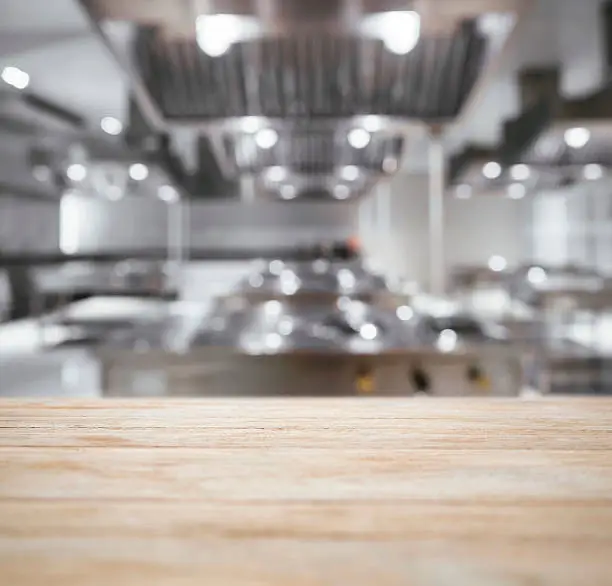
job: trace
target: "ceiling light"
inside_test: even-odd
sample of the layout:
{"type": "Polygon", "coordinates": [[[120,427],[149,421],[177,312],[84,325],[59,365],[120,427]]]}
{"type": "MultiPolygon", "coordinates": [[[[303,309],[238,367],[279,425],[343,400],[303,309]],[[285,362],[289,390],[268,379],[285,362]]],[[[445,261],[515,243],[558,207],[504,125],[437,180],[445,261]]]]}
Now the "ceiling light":
{"type": "Polygon", "coordinates": [[[564,135],[564,139],[567,146],[578,149],[583,147],[589,142],[591,134],[587,128],[579,127],[571,128],[565,131],[564,135]]]}
{"type": "Polygon", "coordinates": [[[526,187],[521,183],[514,183],[509,185],[507,190],[507,194],[510,199],[518,200],[523,198],[526,194],[526,187]]]}
{"type": "Polygon", "coordinates": [[[29,85],[30,77],[27,73],[17,67],[11,66],[4,67],[0,76],[5,83],[19,90],[23,90],[29,85]]]}
{"type": "Polygon", "coordinates": [[[458,185],[455,189],[455,196],[459,199],[467,199],[471,198],[472,194],[472,190],[471,186],[466,184],[461,184],[463,185],[458,185]]]}
{"type": "Polygon", "coordinates": [[[129,175],[132,180],[137,181],[141,181],[146,180],[149,174],[149,170],[145,164],[139,163],[133,163],[129,168],[129,175]]]}
{"type": "Polygon", "coordinates": [[[280,187],[280,195],[282,199],[286,200],[290,200],[294,199],[297,195],[297,190],[295,186],[290,184],[287,184],[280,187]]]}
{"type": "Polygon", "coordinates": [[[348,199],[350,195],[350,189],[348,186],[341,184],[334,186],[333,192],[333,196],[335,199],[342,200],[348,199]]]}
{"type": "Polygon", "coordinates": [[[78,163],[74,163],[69,165],[66,171],[66,175],[71,181],[78,182],[82,181],[86,178],[87,174],[87,168],[82,164],[78,163]]]}
{"type": "Polygon", "coordinates": [[[483,166],[482,173],[484,177],[491,180],[496,179],[500,177],[502,173],[502,169],[499,163],[492,161],[487,163],[483,166]]]}
{"type": "Polygon", "coordinates": [[[528,165],[522,164],[516,164],[511,167],[510,172],[511,178],[516,181],[524,181],[529,179],[531,173],[528,165]]]}
{"type": "Polygon", "coordinates": [[[489,258],[488,265],[490,269],[495,272],[500,272],[504,271],[507,267],[507,262],[505,258],[498,255],[494,255],[489,258]]]}
{"type": "Polygon", "coordinates": [[[363,149],[370,143],[371,137],[370,133],[366,130],[362,128],[353,128],[348,134],[348,141],[351,146],[356,149],[363,149]]]}
{"type": "Polygon", "coordinates": [[[368,115],[363,118],[363,128],[367,131],[371,133],[377,132],[381,130],[383,126],[383,122],[381,116],[377,115],[368,115]]]}
{"type": "Polygon", "coordinates": [[[387,49],[391,52],[400,55],[405,55],[412,51],[417,44],[420,36],[420,16],[415,11],[391,11],[380,15],[381,37],[387,49]]]}
{"type": "Polygon", "coordinates": [[[361,337],[366,340],[373,340],[377,337],[378,333],[378,329],[375,324],[369,323],[364,323],[360,328],[359,332],[361,337]]]}
{"type": "Polygon", "coordinates": [[[529,269],[527,273],[527,279],[530,283],[535,284],[540,284],[544,283],[547,279],[547,273],[543,268],[538,266],[534,266],[529,269]]]}
{"type": "Polygon", "coordinates": [[[238,16],[229,14],[216,14],[212,15],[201,15],[196,18],[196,36],[198,45],[202,51],[211,57],[217,57],[222,55],[227,52],[233,43],[237,41],[240,35],[241,21],[238,16]]]}
{"type": "Polygon", "coordinates": [[[171,203],[179,201],[179,194],[177,190],[173,186],[169,185],[161,185],[158,190],[158,195],[159,199],[167,203],[171,203]]]}
{"type": "Polygon", "coordinates": [[[269,168],[267,172],[267,179],[273,182],[278,182],[283,181],[286,177],[287,173],[286,169],[280,166],[274,166],[269,168]]]}
{"type": "Polygon", "coordinates": [[[258,146],[263,149],[269,149],[273,147],[278,141],[278,133],[273,129],[269,128],[265,128],[258,131],[255,136],[255,141],[258,146]]]}
{"type": "Polygon", "coordinates": [[[583,177],[588,180],[592,181],[601,179],[604,175],[604,171],[602,166],[597,164],[587,164],[583,169],[583,177]]]}
{"type": "Polygon", "coordinates": [[[397,317],[402,321],[407,321],[411,320],[414,315],[414,312],[412,308],[408,306],[401,306],[397,308],[396,313],[397,317]]]}
{"type": "Polygon", "coordinates": [[[103,117],[100,123],[101,129],[106,133],[110,135],[115,136],[119,135],[123,130],[123,126],[122,122],[118,119],[113,117],[103,117]]]}
{"type": "Polygon", "coordinates": [[[341,176],[344,180],[349,181],[355,181],[359,176],[359,167],[352,165],[346,165],[341,170],[341,176]]]}

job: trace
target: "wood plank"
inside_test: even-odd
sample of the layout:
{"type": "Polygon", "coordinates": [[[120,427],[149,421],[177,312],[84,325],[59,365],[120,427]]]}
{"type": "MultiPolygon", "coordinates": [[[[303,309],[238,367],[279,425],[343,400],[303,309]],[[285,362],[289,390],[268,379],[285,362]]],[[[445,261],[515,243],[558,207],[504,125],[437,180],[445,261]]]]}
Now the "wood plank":
{"type": "Polygon", "coordinates": [[[334,444],[353,449],[370,448],[388,450],[409,446],[411,450],[429,449],[458,450],[498,449],[503,450],[528,450],[543,444],[548,451],[573,449],[590,450],[609,450],[612,440],[612,421],[608,427],[597,424],[567,422],[549,423],[524,421],[513,425],[497,420],[485,425],[463,421],[450,421],[414,420],[404,424],[371,421],[365,428],[357,422],[351,425],[341,422],[328,422],[324,419],[310,425],[303,422],[294,424],[277,420],[241,422],[242,427],[197,422],[189,426],[181,425],[171,426],[135,425],[133,420],[118,418],[115,424],[97,422],[85,425],[79,423],[59,424],[41,422],[34,426],[0,428],[0,446],[42,448],[58,447],[185,448],[218,449],[241,448],[249,449],[292,448],[304,450],[329,447],[334,444]]]}
{"type": "Polygon", "coordinates": [[[612,401],[600,400],[328,400],[215,400],[80,401],[57,403],[8,401],[0,403],[0,583],[13,586],[126,584],[131,586],[212,584],[247,585],[463,585],[498,584],[505,586],[612,584],[612,401]]]}
{"type": "Polygon", "coordinates": [[[42,576],[52,577],[50,583],[102,584],[105,579],[121,584],[195,584],[204,579],[206,584],[407,584],[434,584],[449,585],[498,584],[509,585],[556,584],[608,583],[611,511],[609,504],[589,505],[566,502],[552,507],[536,502],[503,505],[487,503],[433,504],[359,503],[263,503],[189,503],[189,507],[174,503],[108,503],[102,510],[96,503],[10,503],[0,508],[3,529],[0,533],[0,565],[11,584],[42,584],[42,576]]]}

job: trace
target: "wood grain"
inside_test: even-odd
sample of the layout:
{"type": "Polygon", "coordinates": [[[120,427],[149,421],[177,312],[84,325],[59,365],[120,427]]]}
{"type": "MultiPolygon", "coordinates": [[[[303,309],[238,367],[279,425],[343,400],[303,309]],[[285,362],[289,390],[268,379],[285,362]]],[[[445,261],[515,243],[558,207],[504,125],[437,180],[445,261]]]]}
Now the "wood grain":
{"type": "Polygon", "coordinates": [[[21,585],[234,585],[470,585],[491,584],[528,586],[612,583],[612,399],[489,400],[219,399],[215,400],[106,401],[47,403],[19,401],[0,402],[0,584],[21,585]]]}

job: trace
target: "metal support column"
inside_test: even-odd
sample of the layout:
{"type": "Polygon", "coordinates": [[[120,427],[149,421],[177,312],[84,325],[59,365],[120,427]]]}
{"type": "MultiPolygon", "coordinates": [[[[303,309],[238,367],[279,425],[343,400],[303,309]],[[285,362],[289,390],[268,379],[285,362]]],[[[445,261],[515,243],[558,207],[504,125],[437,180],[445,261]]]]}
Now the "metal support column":
{"type": "Polygon", "coordinates": [[[375,230],[380,249],[380,257],[383,261],[385,269],[385,273],[389,274],[389,269],[392,264],[392,217],[391,186],[389,181],[383,181],[377,186],[376,195],[375,230]]]}
{"type": "Polygon", "coordinates": [[[167,258],[172,289],[180,286],[185,253],[184,230],[185,226],[185,206],[187,205],[181,198],[177,198],[167,203],[167,258]]]}
{"type": "Polygon", "coordinates": [[[429,290],[434,295],[443,295],[445,291],[446,269],[444,245],[444,204],[445,182],[445,159],[443,146],[440,137],[440,133],[436,130],[432,130],[429,148],[429,272],[429,290]]]}

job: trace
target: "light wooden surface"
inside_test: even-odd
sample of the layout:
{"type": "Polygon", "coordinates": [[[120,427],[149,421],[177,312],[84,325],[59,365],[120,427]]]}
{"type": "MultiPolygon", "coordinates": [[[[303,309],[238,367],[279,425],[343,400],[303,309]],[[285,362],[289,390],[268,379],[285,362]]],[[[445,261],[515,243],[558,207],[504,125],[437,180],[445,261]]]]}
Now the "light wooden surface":
{"type": "Polygon", "coordinates": [[[612,400],[552,399],[534,401],[455,399],[412,400],[236,399],[33,403],[13,401],[0,402],[0,584],[10,586],[173,585],[362,586],[599,585],[612,584],[612,400]]]}

